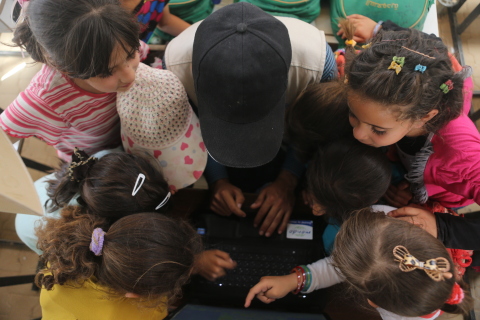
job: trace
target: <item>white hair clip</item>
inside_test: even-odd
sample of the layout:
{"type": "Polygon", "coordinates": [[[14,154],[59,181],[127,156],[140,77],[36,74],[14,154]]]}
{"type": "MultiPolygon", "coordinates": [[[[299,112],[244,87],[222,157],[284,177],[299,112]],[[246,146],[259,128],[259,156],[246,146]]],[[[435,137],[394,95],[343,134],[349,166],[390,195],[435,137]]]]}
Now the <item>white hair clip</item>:
{"type": "Polygon", "coordinates": [[[135,196],[138,192],[142,186],[145,180],[145,175],[141,173],[140,173],[137,178],[135,185],[132,192],[132,196],[135,196]]]}
{"type": "Polygon", "coordinates": [[[171,196],[171,194],[169,191],[165,198],[155,209],[156,210],[160,209],[162,207],[167,203],[171,196]]]}

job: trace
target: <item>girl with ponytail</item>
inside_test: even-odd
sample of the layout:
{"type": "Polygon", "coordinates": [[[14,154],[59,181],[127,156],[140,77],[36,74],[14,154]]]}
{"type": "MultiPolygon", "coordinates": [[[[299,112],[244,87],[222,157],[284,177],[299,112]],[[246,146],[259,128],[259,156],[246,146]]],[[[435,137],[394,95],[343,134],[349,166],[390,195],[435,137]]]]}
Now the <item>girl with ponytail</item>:
{"type": "Polygon", "coordinates": [[[36,275],[36,284],[42,288],[40,297],[43,319],[163,319],[167,314],[168,303],[181,295],[181,288],[188,280],[194,268],[195,258],[201,251],[201,241],[193,228],[186,222],[153,212],[138,213],[123,217],[112,224],[105,218],[89,214],[79,207],[67,206],[62,210],[60,219],[46,218],[37,231],[39,249],[43,251],[43,258],[48,265],[36,275]]]}

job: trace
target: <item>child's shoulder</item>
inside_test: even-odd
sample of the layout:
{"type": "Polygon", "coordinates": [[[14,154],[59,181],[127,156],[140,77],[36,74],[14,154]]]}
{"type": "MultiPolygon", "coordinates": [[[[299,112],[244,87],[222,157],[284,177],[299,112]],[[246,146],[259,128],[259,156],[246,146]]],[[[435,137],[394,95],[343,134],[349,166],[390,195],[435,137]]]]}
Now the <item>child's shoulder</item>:
{"type": "Polygon", "coordinates": [[[65,89],[65,87],[72,87],[71,83],[57,70],[47,65],[43,65],[39,72],[33,77],[26,90],[35,92],[39,97],[43,94],[47,94],[60,88],[65,89]]]}

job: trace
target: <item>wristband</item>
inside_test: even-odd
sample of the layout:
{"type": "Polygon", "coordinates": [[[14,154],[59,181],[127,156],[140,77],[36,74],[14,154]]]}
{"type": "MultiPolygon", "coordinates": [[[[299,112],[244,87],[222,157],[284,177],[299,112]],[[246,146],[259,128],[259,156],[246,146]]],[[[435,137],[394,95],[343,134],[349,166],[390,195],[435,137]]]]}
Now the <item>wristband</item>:
{"type": "Polygon", "coordinates": [[[306,276],[305,284],[301,292],[305,292],[309,290],[311,284],[312,278],[310,269],[305,265],[300,265],[300,266],[305,272],[305,278],[306,276]]]}
{"type": "Polygon", "coordinates": [[[384,22],[380,20],[380,22],[379,20],[374,28],[372,37],[375,37],[377,34],[379,30],[383,23],[384,22]]]}

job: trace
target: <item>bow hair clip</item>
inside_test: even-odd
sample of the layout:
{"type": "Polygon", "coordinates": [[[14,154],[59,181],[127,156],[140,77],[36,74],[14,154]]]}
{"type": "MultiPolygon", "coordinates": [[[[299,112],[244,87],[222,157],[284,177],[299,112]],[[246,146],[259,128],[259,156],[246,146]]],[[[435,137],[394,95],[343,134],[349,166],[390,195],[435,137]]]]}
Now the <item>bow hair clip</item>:
{"type": "Polygon", "coordinates": [[[399,267],[401,271],[406,272],[410,272],[416,269],[424,270],[426,274],[435,281],[440,281],[446,278],[448,279],[452,277],[452,275],[449,271],[450,269],[450,265],[449,261],[445,258],[441,257],[436,258],[427,260],[426,262],[420,261],[410,254],[407,249],[403,246],[396,246],[393,250],[393,255],[397,259],[393,260],[399,262],[399,267]]]}
{"type": "Polygon", "coordinates": [[[395,70],[396,74],[398,75],[402,69],[404,65],[405,59],[405,57],[400,57],[394,56],[390,65],[387,69],[391,69],[395,70]]]}
{"type": "Polygon", "coordinates": [[[418,71],[422,73],[424,73],[424,72],[427,68],[426,66],[418,64],[415,68],[414,71],[418,71]]]}
{"type": "Polygon", "coordinates": [[[447,94],[451,89],[452,91],[454,87],[453,84],[452,80],[448,79],[450,80],[448,80],[440,86],[440,89],[444,92],[442,93],[447,94]]]}

